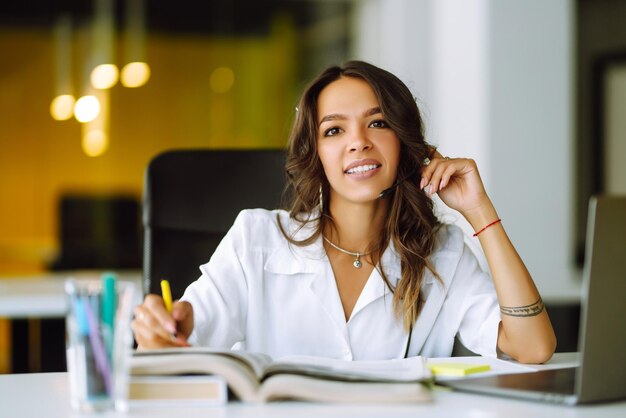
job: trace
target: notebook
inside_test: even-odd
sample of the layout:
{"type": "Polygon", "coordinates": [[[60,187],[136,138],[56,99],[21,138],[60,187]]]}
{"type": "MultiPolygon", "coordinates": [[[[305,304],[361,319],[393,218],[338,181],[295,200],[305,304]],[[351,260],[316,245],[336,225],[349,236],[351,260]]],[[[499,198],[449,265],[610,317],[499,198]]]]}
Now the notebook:
{"type": "Polygon", "coordinates": [[[570,404],[577,404],[626,399],[626,292],[626,196],[603,196],[590,199],[587,229],[586,254],[583,275],[579,345],[581,359],[579,367],[515,374],[511,374],[446,382],[445,385],[462,391],[570,404]]]}

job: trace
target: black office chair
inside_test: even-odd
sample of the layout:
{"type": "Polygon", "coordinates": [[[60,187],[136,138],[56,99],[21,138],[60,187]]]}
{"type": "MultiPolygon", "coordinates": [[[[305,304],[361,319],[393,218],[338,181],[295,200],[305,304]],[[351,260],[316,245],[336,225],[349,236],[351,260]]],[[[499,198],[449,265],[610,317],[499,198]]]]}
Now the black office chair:
{"type": "Polygon", "coordinates": [[[280,207],[286,182],[285,167],[285,152],[281,150],[175,150],[158,155],[149,164],[146,172],[143,204],[144,254],[143,293],[160,293],[160,279],[169,279],[173,298],[180,298],[186,287],[200,276],[199,266],[207,261],[242,209],[251,208],[275,209],[280,207]]]}

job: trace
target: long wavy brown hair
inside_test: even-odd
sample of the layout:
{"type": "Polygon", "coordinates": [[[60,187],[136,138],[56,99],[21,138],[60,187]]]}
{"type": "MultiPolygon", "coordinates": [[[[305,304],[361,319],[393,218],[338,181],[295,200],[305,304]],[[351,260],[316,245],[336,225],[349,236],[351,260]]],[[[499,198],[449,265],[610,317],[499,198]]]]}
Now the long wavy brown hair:
{"type": "Polygon", "coordinates": [[[329,209],[329,184],[324,172],[317,150],[318,126],[318,116],[317,103],[320,92],[332,82],[342,77],[360,78],[368,83],[375,93],[386,123],[395,133],[401,143],[399,163],[396,178],[407,180],[400,182],[391,195],[385,224],[377,242],[371,243],[368,249],[373,255],[369,261],[378,268],[386,284],[394,294],[393,302],[397,316],[402,318],[405,329],[409,329],[416,320],[423,304],[420,291],[426,268],[439,278],[428,259],[435,245],[435,234],[440,224],[433,211],[433,201],[419,188],[420,174],[419,168],[434,149],[425,142],[423,123],[415,100],[406,85],[391,73],[363,61],[349,61],[342,65],[328,68],[308,85],[300,98],[293,127],[289,138],[286,167],[292,194],[290,217],[299,223],[300,228],[307,224],[314,223],[314,232],[306,239],[296,240],[281,227],[284,235],[292,244],[303,246],[314,242],[327,226],[333,227],[333,221],[329,209]],[[380,256],[392,241],[401,261],[401,280],[393,287],[384,272],[384,266],[380,265],[380,256]],[[320,198],[324,203],[320,209],[320,198]]]}

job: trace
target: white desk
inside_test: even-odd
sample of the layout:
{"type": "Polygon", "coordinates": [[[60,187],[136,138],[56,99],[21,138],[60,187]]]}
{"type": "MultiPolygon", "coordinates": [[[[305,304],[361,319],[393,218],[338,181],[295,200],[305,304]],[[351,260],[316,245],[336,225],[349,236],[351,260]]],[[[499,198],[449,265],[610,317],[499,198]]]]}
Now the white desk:
{"type": "MultiPolygon", "coordinates": [[[[72,276],[78,280],[98,280],[102,272],[98,271],[67,271],[44,274],[35,276],[30,276],[7,278],[0,277],[0,317],[13,319],[26,318],[60,318],[65,316],[66,310],[66,303],[64,291],[64,280],[72,276]]],[[[141,289],[141,271],[135,270],[117,272],[119,280],[132,281],[137,283],[139,293],[141,289]]]]}
{"type": "MultiPolygon", "coordinates": [[[[451,392],[440,390],[434,392],[434,402],[426,404],[402,405],[346,405],[312,404],[296,402],[285,402],[262,405],[250,405],[234,403],[225,406],[207,407],[136,409],[126,413],[111,412],[92,416],[109,417],[149,417],[153,418],[179,416],[187,418],[202,417],[255,417],[313,417],[317,418],[350,417],[402,417],[421,418],[425,417],[484,418],[498,417],[515,418],[537,418],[541,417],[560,418],[624,418],[626,414],[626,402],[577,407],[562,406],[451,392]]],[[[70,408],[66,373],[41,373],[33,374],[0,375],[0,415],[8,417],[43,417],[50,418],[74,416],[79,417],[83,415],[73,413],[70,408]]]]}

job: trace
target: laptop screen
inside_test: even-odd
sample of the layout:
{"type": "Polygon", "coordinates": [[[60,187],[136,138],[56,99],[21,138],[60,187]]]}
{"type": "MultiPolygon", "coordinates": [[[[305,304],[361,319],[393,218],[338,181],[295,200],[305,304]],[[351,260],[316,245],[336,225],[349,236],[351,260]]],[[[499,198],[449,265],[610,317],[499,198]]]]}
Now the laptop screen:
{"type": "Polygon", "coordinates": [[[586,254],[583,276],[583,289],[581,303],[581,328],[579,345],[582,355],[580,371],[577,376],[576,391],[580,402],[585,402],[626,398],[626,363],[623,358],[626,351],[626,279],[626,197],[602,196],[592,198],[590,202],[587,231],[586,254]]]}

